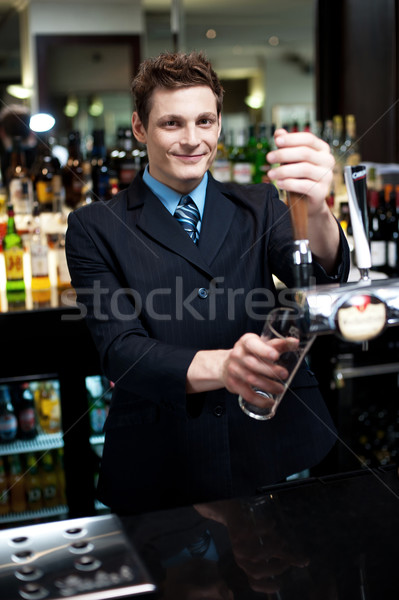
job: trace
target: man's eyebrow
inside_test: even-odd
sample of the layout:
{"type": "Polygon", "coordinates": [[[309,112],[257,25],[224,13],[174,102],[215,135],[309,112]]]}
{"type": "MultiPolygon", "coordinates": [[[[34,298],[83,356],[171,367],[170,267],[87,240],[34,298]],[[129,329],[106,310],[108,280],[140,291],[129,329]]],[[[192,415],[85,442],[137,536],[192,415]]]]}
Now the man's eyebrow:
{"type": "MultiPolygon", "coordinates": [[[[173,114],[167,114],[160,116],[157,120],[158,124],[159,123],[166,121],[176,121],[184,119],[183,115],[173,114]]],[[[212,111],[208,111],[208,112],[201,113],[195,117],[197,118],[195,119],[212,118],[217,118],[217,114],[216,113],[212,111]]]]}
{"type": "Polygon", "coordinates": [[[181,119],[182,117],[181,115],[173,114],[167,114],[160,116],[157,120],[157,122],[168,121],[172,121],[181,119]]]}

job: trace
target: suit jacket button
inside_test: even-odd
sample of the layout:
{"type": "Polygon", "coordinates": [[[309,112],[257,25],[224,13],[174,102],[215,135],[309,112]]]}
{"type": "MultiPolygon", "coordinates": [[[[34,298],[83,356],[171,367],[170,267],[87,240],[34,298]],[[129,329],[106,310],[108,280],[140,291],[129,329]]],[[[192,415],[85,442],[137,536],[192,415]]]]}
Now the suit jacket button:
{"type": "Polygon", "coordinates": [[[198,292],[198,296],[203,299],[206,299],[208,296],[208,291],[204,288],[199,288],[198,292]]]}
{"type": "Polygon", "coordinates": [[[224,411],[224,407],[222,405],[218,405],[214,407],[213,413],[216,417],[220,417],[223,415],[224,411]]]}

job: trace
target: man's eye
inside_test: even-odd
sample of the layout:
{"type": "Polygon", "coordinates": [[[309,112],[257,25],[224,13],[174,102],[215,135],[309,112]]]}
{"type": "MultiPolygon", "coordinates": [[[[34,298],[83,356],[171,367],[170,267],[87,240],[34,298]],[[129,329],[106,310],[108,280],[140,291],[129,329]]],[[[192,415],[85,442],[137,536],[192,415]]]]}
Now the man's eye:
{"type": "Polygon", "coordinates": [[[172,120],[170,120],[165,122],[165,126],[169,127],[173,127],[176,126],[177,122],[172,120]]]}
{"type": "Polygon", "coordinates": [[[210,119],[208,118],[204,118],[200,120],[199,123],[205,125],[209,125],[213,123],[214,122],[210,119]]]}

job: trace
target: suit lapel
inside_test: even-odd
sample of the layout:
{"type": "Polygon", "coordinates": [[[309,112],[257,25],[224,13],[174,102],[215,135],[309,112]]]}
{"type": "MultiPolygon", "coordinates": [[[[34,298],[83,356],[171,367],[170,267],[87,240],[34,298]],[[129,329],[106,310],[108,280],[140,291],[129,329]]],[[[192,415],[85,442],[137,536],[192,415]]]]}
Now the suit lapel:
{"type": "Polygon", "coordinates": [[[192,241],[179,223],[167,210],[160,201],[142,181],[141,176],[137,176],[130,188],[128,194],[128,208],[133,209],[142,206],[142,210],[136,226],[149,236],[173,252],[183,257],[208,275],[213,279],[214,276],[198,247],[192,241]]]}
{"type": "Polygon", "coordinates": [[[222,246],[233,221],[236,210],[234,203],[220,191],[213,177],[209,175],[205,208],[198,245],[201,254],[208,265],[211,265],[222,246]]]}

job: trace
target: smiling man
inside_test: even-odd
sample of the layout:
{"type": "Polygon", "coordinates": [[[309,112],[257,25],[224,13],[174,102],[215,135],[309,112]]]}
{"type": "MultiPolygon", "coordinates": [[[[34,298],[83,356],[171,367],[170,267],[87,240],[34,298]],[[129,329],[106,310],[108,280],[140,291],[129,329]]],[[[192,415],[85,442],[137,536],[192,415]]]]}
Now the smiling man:
{"type": "MultiPolygon", "coordinates": [[[[209,61],[201,53],[184,54],[166,53],[143,62],[131,86],[136,104],[131,126],[137,140],[147,145],[148,164],[127,189],[107,203],[97,202],[71,213],[67,235],[67,258],[78,301],[85,308],[87,322],[101,358],[104,373],[115,383],[111,408],[105,426],[105,441],[99,483],[99,498],[115,512],[131,513],[257,493],[256,489],[318,463],[335,442],[334,427],[320,395],[314,375],[305,366],[299,370],[274,419],[258,423],[241,412],[237,400],[239,394],[255,404],[268,403],[254,394],[253,385],[272,393],[281,391],[287,372],[275,363],[286,343],[266,344],[259,337],[267,313],[278,301],[273,274],[290,286],[293,243],[289,214],[274,187],[266,184],[244,186],[218,183],[209,172],[216,150],[221,127],[223,89],[209,61]]],[[[333,160],[327,144],[309,133],[289,133],[281,129],[275,133],[276,148],[267,158],[277,165],[270,174],[282,189],[306,194],[308,199],[309,237],[317,281],[323,283],[345,281],[350,266],[346,240],[324,201],[331,185],[333,160]]]]}

